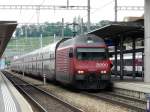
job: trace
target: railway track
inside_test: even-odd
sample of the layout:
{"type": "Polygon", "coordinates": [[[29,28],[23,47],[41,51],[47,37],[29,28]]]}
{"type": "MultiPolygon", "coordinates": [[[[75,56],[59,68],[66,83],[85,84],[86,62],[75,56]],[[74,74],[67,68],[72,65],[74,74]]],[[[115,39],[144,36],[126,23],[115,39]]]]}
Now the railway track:
{"type": "Polygon", "coordinates": [[[41,89],[22,80],[21,79],[11,75],[11,74],[5,71],[3,73],[15,86],[29,98],[33,102],[37,105],[40,111],[41,112],[50,112],[48,111],[53,112],[83,112],[82,110],[70,104],[69,104],[61,99],[60,99],[52,94],[45,91],[41,89]]]}
{"type": "Polygon", "coordinates": [[[114,104],[118,104],[117,105],[125,107],[137,112],[145,112],[146,110],[146,101],[145,101],[138,99],[130,97],[123,95],[118,94],[111,92],[96,93],[92,93],[84,92],[84,94],[89,95],[87,96],[93,97],[97,99],[100,99],[114,104]]]}
{"type": "MultiPolygon", "coordinates": [[[[81,93],[90,97],[103,100],[107,102],[111,102],[110,103],[118,105],[123,107],[128,108],[131,110],[138,112],[145,112],[146,110],[146,101],[145,101],[131,97],[119,94],[113,93],[115,92],[110,92],[102,91],[101,93],[97,93],[81,92],[81,93]]],[[[28,86],[28,82],[27,84],[23,84],[21,83],[17,85],[24,86],[22,85],[27,86],[28,86]]],[[[49,93],[48,90],[47,92],[49,93]]],[[[55,111],[57,111],[56,109],[55,111]]]]}

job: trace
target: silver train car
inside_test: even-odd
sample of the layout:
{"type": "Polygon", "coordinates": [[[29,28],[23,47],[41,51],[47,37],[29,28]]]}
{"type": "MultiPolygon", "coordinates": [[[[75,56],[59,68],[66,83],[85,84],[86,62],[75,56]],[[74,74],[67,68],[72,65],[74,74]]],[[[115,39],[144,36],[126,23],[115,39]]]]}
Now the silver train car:
{"type": "Polygon", "coordinates": [[[14,71],[20,72],[24,73],[23,72],[27,74],[32,74],[32,76],[41,77],[42,77],[41,74],[52,74],[46,76],[48,79],[52,79],[52,81],[55,73],[54,72],[55,69],[53,65],[55,65],[55,48],[57,44],[57,42],[55,43],[51,44],[47,46],[36,50],[30,53],[20,56],[13,61],[10,66],[11,70],[14,71]],[[43,67],[44,69],[44,70],[42,69],[43,67]]]}

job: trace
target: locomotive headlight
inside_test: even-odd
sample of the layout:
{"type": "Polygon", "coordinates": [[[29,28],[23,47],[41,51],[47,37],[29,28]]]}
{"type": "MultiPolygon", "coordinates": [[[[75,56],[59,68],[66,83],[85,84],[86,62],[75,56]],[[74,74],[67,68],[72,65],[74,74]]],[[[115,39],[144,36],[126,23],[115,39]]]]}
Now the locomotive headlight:
{"type": "Polygon", "coordinates": [[[82,70],[78,70],[78,72],[77,70],[78,74],[83,74],[85,72],[82,70]]]}
{"type": "Polygon", "coordinates": [[[103,73],[106,73],[106,71],[103,71],[103,73]]]}
{"type": "Polygon", "coordinates": [[[107,73],[106,72],[105,70],[100,72],[103,74],[107,73]]]}

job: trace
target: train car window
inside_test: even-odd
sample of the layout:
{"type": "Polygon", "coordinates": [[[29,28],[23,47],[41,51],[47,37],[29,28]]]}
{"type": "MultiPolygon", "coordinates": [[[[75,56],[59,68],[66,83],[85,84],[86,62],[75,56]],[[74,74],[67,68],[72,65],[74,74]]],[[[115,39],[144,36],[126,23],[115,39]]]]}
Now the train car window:
{"type": "Polygon", "coordinates": [[[54,54],[52,54],[52,59],[54,59],[54,54]]]}
{"type": "Polygon", "coordinates": [[[70,48],[69,53],[69,58],[72,58],[73,56],[73,50],[74,49],[70,48]]]}
{"type": "Polygon", "coordinates": [[[50,60],[51,58],[51,53],[50,55],[50,60]]]}

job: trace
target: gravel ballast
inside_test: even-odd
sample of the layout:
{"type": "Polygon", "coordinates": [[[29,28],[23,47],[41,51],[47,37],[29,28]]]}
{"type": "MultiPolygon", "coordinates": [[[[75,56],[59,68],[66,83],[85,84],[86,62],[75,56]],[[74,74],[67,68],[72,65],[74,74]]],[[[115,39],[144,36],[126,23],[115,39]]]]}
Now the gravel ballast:
{"type": "MultiPolygon", "coordinates": [[[[73,105],[78,106],[76,107],[80,108],[86,112],[127,112],[132,111],[128,109],[120,106],[109,103],[95,98],[90,97],[79,92],[75,92],[67,90],[59,86],[54,85],[50,83],[45,84],[47,85],[43,85],[42,86],[43,82],[29,77],[24,76],[24,77],[19,75],[19,74],[14,73],[16,74],[15,75],[19,76],[21,78],[26,81],[30,82],[30,83],[38,85],[43,89],[50,92],[51,93],[73,105]]],[[[11,71],[10,73],[12,73],[11,71]]]]}

